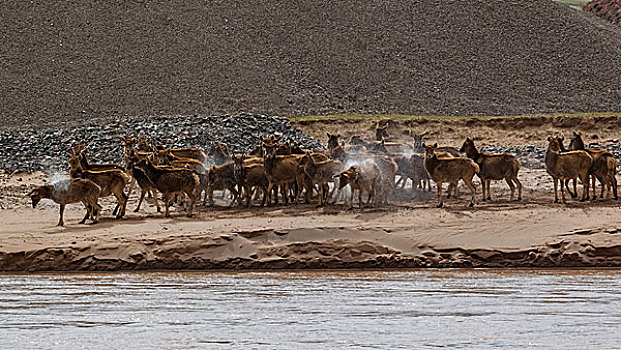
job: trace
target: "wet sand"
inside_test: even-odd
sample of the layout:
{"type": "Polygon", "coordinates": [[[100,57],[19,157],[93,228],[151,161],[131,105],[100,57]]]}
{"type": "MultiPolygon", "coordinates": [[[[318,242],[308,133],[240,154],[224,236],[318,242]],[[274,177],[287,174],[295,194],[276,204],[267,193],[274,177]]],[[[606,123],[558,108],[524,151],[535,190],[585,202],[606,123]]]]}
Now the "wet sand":
{"type": "MultiPolygon", "coordinates": [[[[174,210],[172,219],[163,218],[149,202],[140,214],[132,212],[137,200],[134,192],[125,218],[117,221],[111,217],[112,201],[102,200],[105,209],[100,223],[95,225],[78,225],[83,213],[81,205],[70,206],[65,215],[66,228],[55,227],[59,207],[49,201],[36,209],[28,208],[29,201],[14,175],[4,179],[3,205],[7,208],[0,212],[0,271],[100,271],[133,270],[236,269],[317,269],[362,268],[463,267],[598,267],[621,266],[621,219],[617,200],[582,203],[570,199],[567,205],[553,204],[553,195],[545,171],[525,169],[522,175],[525,185],[538,187],[525,189],[523,202],[508,202],[508,190],[499,182],[491,189],[500,197],[491,202],[480,202],[475,208],[466,208],[467,196],[463,189],[459,198],[447,200],[447,208],[435,209],[435,191],[422,193],[419,201],[406,200],[407,192],[398,194],[399,199],[387,207],[348,210],[343,204],[319,208],[314,205],[268,208],[227,208],[223,199],[213,208],[199,206],[198,215],[186,219],[182,210],[174,210]]],[[[44,174],[21,175],[22,182],[30,183],[40,181],[44,174]]]]}

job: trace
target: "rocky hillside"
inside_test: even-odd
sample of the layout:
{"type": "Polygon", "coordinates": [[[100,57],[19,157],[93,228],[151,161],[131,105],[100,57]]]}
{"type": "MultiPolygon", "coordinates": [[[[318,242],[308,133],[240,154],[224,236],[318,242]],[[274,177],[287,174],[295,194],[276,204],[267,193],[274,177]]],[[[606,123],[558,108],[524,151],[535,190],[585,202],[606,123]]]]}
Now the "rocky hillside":
{"type": "MultiPolygon", "coordinates": [[[[239,116],[164,116],[144,118],[137,117],[103,121],[60,123],[48,127],[25,126],[0,131],[0,149],[5,150],[4,156],[0,158],[0,169],[50,170],[54,171],[67,168],[67,150],[76,143],[90,144],[89,155],[94,162],[112,162],[121,163],[123,156],[122,138],[126,137],[145,138],[156,144],[161,143],[168,147],[199,147],[208,152],[214,142],[225,142],[233,153],[249,152],[259,141],[262,136],[278,135],[285,141],[296,143],[302,147],[317,150],[323,147],[318,141],[304,134],[286,119],[260,115],[243,114],[239,116]]],[[[214,165],[209,161],[204,165],[209,166],[214,165]]]]}
{"type": "Polygon", "coordinates": [[[542,112],[613,111],[620,110],[621,92],[617,79],[621,74],[621,31],[594,17],[550,0],[509,1],[505,0],[455,0],[317,1],[253,0],[51,1],[4,0],[1,13],[0,117],[4,125],[34,124],[97,117],[212,114],[236,113],[240,111],[293,115],[335,112],[384,112],[418,114],[514,114],[542,112]]]}

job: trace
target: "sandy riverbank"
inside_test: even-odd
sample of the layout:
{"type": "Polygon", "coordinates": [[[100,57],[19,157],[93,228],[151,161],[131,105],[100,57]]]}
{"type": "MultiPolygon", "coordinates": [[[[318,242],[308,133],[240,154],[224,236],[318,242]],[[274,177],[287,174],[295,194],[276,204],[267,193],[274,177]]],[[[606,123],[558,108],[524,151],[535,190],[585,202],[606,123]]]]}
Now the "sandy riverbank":
{"type": "MultiPolygon", "coordinates": [[[[198,216],[190,219],[177,212],[171,219],[165,219],[151,206],[146,206],[146,213],[133,213],[130,209],[125,219],[119,221],[110,218],[111,203],[104,202],[103,220],[98,225],[78,225],[84,209],[77,205],[71,207],[66,214],[67,227],[55,227],[59,208],[50,203],[37,209],[28,208],[28,199],[16,196],[9,200],[19,205],[0,211],[0,271],[45,271],[185,269],[384,268],[417,267],[594,267],[621,266],[621,219],[618,201],[601,201],[586,204],[572,201],[567,205],[553,204],[548,187],[544,182],[541,190],[526,190],[524,202],[510,202],[500,199],[490,203],[481,203],[473,209],[464,208],[465,197],[448,201],[448,209],[431,208],[434,194],[428,193],[424,202],[399,200],[389,207],[348,210],[341,205],[318,208],[313,204],[286,208],[200,208],[198,216]]],[[[533,184],[546,176],[540,171],[529,171],[524,174],[533,184]]],[[[34,174],[21,181],[35,181],[43,174],[34,174]]],[[[508,192],[497,187],[498,193],[506,197],[508,192]]],[[[133,209],[136,202],[132,200],[128,208],[133,209]]]]}

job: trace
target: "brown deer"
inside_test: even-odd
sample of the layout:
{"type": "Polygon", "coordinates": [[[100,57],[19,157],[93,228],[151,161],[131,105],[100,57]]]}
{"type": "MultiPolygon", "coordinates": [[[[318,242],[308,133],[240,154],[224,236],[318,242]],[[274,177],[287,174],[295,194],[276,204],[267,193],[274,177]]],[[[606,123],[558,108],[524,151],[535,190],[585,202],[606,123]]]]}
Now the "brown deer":
{"type": "MultiPolygon", "coordinates": [[[[322,161],[315,161],[312,156],[311,152],[307,152],[300,161],[298,166],[308,178],[310,180],[311,188],[318,186],[319,192],[319,205],[322,206],[324,205],[329,193],[329,183],[333,182],[333,176],[342,170],[343,166],[341,162],[329,159],[322,161]]],[[[301,191],[298,191],[296,198],[296,203],[299,203],[301,191]]]]}
{"type": "Polygon", "coordinates": [[[233,196],[230,206],[232,206],[239,201],[239,193],[235,188],[237,184],[235,179],[233,162],[230,161],[220,166],[213,166],[209,169],[207,174],[208,180],[208,188],[209,204],[210,206],[214,205],[213,198],[213,192],[216,190],[223,190],[228,189],[233,196]]]}
{"type": "MultiPolygon", "coordinates": [[[[278,145],[273,144],[264,144],[264,150],[265,154],[264,159],[264,166],[267,178],[268,178],[268,205],[271,205],[272,190],[280,187],[283,195],[285,205],[288,205],[289,200],[288,196],[289,190],[294,188],[299,161],[301,157],[290,155],[277,155],[276,153],[278,145]]],[[[277,203],[277,194],[274,202],[277,203]]]]}
{"type": "Polygon", "coordinates": [[[118,202],[112,214],[116,214],[116,218],[119,219],[125,215],[125,211],[128,199],[128,197],[124,192],[124,188],[131,178],[124,171],[115,169],[111,170],[94,171],[86,170],[81,167],[80,158],[79,156],[74,156],[69,159],[70,171],[71,178],[81,178],[90,180],[97,184],[101,190],[99,194],[100,198],[107,197],[111,195],[115,196],[118,202]]]}
{"type": "Polygon", "coordinates": [[[251,161],[254,159],[252,158],[248,158],[245,154],[233,155],[234,173],[235,182],[243,189],[243,194],[246,198],[246,206],[249,207],[252,205],[252,196],[255,188],[260,188],[263,193],[263,198],[261,204],[261,208],[265,205],[267,198],[267,188],[269,184],[266,176],[262,159],[260,163],[251,161]]]}
{"type": "Polygon", "coordinates": [[[353,201],[354,191],[358,189],[359,208],[362,209],[363,203],[362,199],[363,191],[368,192],[367,205],[371,203],[375,195],[376,185],[380,177],[380,170],[377,164],[372,161],[365,161],[344,171],[334,176],[339,182],[339,190],[343,189],[345,186],[350,185],[350,208],[353,208],[353,201]]]}
{"type": "MultiPolygon", "coordinates": [[[[422,153],[425,151],[424,142],[424,137],[430,132],[427,130],[420,134],[411,133],[411,135],[414,140],[413,151],[416,153],[422,153]]],[[[441,145],[436,148],[435,152],[438,154],[441,152],[445,152],[449,154],[454,157],[461,157],[459,150],[455,147],[451,146],[441,145]]]]}
{"type": "Polygon", "coordinates": [[[470,207],[474,206],[476,201],[476,189],[472,181],[474,175],[479,174],[479,167],[472,159],[459,157],[449,158],[441,158],[436,154],[437,144],[431,145],[423,145],[425,148],[425,154],[424,165],[431,179],[437,184],[438,192],[438,209],[444,205],[442,194],[442,185],[444,181],[457,186],[459,180],[463,180],[471,192],[471,200],[469,204],[470,207]]]}
{"type": "Polygon", "coordinates": [[[593,163],[590,170],[592,180],[593,200],[597,199],[596,190],[596,179],[599,180],[601,188],[600,198],[604,198],[604,188],[608,189],[606,194],[610,194],[611,187],[616,201],[618,199],[616,174],[617,162],[612,153],[603,149],[589,148],[585,148],[585,147],[581,134],[575,132],[569,146],[570,150],[585,150],[593,159],[593,163]]]}
{"type": "Polygon", "coordinates": [[[515,156],[506,153],[498,154],[482,153],[478,151],[473,141],[468,136],[459,151],[465,153],[467,157],[475,161],[478,165],[480,169],[478,176],[481,180],[483,197],[482,200],[491,200],[491,192],[490,188],[491,180],[505,180],[511,191],[510,200],[513,200],[516,186],[517,184],[518,192],[518,200],[522,200],[522,185],[517,176],[520,168],[520,164],[518,160],[515,156]]]}
{"type": "Polygon", "coordinates": [[[565,180],[580,178],[583,184],[583,192],[581,201],[584,201],[589,195],[589,176],[590,170],[593,160],[591,156],[585,151],[572,151],[561,153],[558,138],[556,137],[548,137],[548,146],[545,157],[546,172],[554,179],[555,204],[559,202],[558,197],[558,183],[560,180],[561,186],[562,202],[566,203],[564,187],[563,184],[565,180]]]}
{"type": "Polygon", "coordinates": [[[170,150],[157,151],[155,154],[157,161],[156,160],[157,165],[168,165],[177,168],[186,168],[192,170],[198,174],[206,175],[207,171],[203,163],[195,159],[191,158],[182,158],[176,155],[170,150]]]}
{"type": "Polygon", "coordinates": [[[184,193],[190,198],[190,206],[188,210],[187,216],[191,217],[196,204],[196,199],[195,192],[200,182],[198,175],[191,170],[187,169],[163,169],[155,167],[148,158],[142,159],[137,163],[137,167],[141,169],[151,182],[155,185],[157,189],[164,196],[165,206],[165,217],[170,217],[169,209],[173,194],[180,193],[184,193]]]}
{"type": "Polygon", "coordinates": [[[79,223],[83,225],[90,216],[94,224],[98,222],[98,215],[102,208],[97,202],[100,192],[100,187],[92,181],[85,179],[73,179],[71,180],[64,180],[48,185],[37,186],[27,195],[31,197],[32,203],[32,207],[36,208],[37,204],[44,198],[52,200],[60,205],[60,216],[58,226],[64,226],[64,215],[65,205],[80,202],[86,207],[86,215],[79,223]]]}
{"type": "MultiPolygon", "coordinates": [[[[173,148],[169,149],[172,153],[174,155],[180,158],[188,158],[195,159],[204,164],[208,159],[206,154],[202,150],[198,148],[193,147],[191,148],[173,148]]],[[[158,150],[166,150],[162,144],[158,145],[158,150]]]]}
{"type": "Polygon", "coordinates": [[[154,200],[156,206],[157,212],[161,212],[161,208],[158,202],[157,197],[157,188],[155,184],[147,177],[143,170],[137,167],[137,165],[141,158],[134,154],[133,154],[128,157],[128,162],[127,167],[130,171],[133,179],[138,185],[141,190],[140,198],[137,206],[134,211],[135,212],[139,211],[142,203],[147,192],[152,192],[154,200]]]}
{"type": "Polygon", "coordinates": [[[390,136],[387,131],[388,125],[389,124],[385,124],[382,126],[378,123],[376,127],[376,132],[375,137],[376,141],[381,141],[389,138],[390,136]]]}

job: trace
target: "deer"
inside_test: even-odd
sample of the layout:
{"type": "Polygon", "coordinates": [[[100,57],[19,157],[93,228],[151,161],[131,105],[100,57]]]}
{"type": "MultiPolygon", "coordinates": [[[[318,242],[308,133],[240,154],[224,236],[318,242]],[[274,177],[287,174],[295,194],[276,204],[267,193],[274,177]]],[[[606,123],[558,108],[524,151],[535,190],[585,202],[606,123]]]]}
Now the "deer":
{"type": "Polygon", "coordinates": [[[190,206],[188,210],[187,217],[192,217],[196,202],[195,192],[200,182],[198,175],[191,170],[187,169],[163,169],[155,167],[150,160],[148,158],[139,160],[137,167],[142,170],[151,182],[155,185],[157,189],[164,196],[165,206],[165,212],[164,217],[170,217],[169,209],[173,193],[184,193],[190,198],[190,206]]]}
{"type": "Polygon", "coordinates": [[[359,209],[362,209],[363,203],[362,198],[364,190],[368,193],[367,202],[368,206],[374,198],[377,183],[380,177],[380,170],[377,164],[372,161],[366,161],[356,165],[352,166],[346,170],[334,175],[334,179],[338,179],[339,186],[339,190],[343,189],[345,186],[350,185],[350,209],[353,209],[353,202],[354,190],[358,190],[359,209]]]}
{"type": "Polygon", "coordinates": [[[491,200],[491,192],[490,188],[491,180],[505,180],[509,187],[511,192],[509,200],[513,200],[515,191],[517,184],[518,194],[517,200],[520,201],[522,198],[522,185],[517,176],[520,168],[520,164],[517,158],[513,155],[505,153],[499,154],[482,153],[478,151],[473,140],[467,137],[459,151],[465,153],[467,157],[475,161],[478,165],[480,169],[479,173],[477,174],[481,181],[482,187],[482,201],[491,200]]]}
{"type": "Polygon", "coordinates": [[[125,215],[125,211],[128,199],[128,197],[124,192],[124,188],[131,178],[124,171],[116,169],[111,170],[93,171],[82,169],[79,156],[74,156],[69,159],[70,171],[70,176],[73,178],[81,178],[90,180],[97,184],[101,190],[99,194],[100,198],[107,197],[111,195],[115,196],[118,202],[112,214],[116,214],[116,219],[121,219],[125,215]]]}
{"type": "Polygon", "coordinates": [[[95,183],[89,180],[78,178],[79,179],[63,180],[52,184],[37,186],[27,195],[31,198],[33,208],[36,208],[37,204],[43,199],[50,199],[59,204],[60,204],[60,211],[59,220],[57,226],[64,226],[64,211],[67,204],[77,203],[82,202],[86,209],[86,216],[78,223],[84,224],[89,217],[95,225],[98,221],[98,215],[102,208],[97,202],[100,194],[100,187],[95,183]]]}
{"type": "Polygon", "coordinates": [[[260,163],[254,162],[252,158],[248,158],[245,154],[241,154],[237,155],[233,155],[234,175],[235,180],[240,187],[243,188],[243,192],[246,198],[246,206],[249,207],[252,205],[252,201],[253,189],[260,188],[263,193],[263,198],[261,204],[261,208],[265,205],[267,198],[267,188],[269,184],[262,160],[260,163]]]}
{"type": "Polygon", "coordinates": [[[444,206],[442,195],[442,186],[443,182],[447,182],[456,186],[459,180],[463,180],[471,192],[471,200],[468,206],[473,207],[476,202],[476,189],[472,181],[474,175],[479,174],[479,167],[472,159],[459,157],[447,158],[441,158],[436,154],[437,144],[431,145],[422,144],[425,149],[424,158],[424,165],[431,179],[437,184],[438,194],[438,200],[437,207],[440,208],[444,206]]]}
{"type": "MultiPolygon", "coordinates": [[[[425,151],[424,142],[424,137],[429,134],[429,131],[427,130],[420,134],[415,134],[410,129],[410,135],[414,140],[413,151],[416,153],[422,153],[425,151]]],[[[449,154],[453,157],[461,157],[459,150],[455,147],[451,146],[441,145],[436,148],[435,152],[438,154],[441,152],[445,152],[449,154]]]]}
{"type": "Polygon", "coordinates": [[[596,179],[600,181],[601,189],[600,198],[604,198],[604,188],[606,188],[609,196],[611,187],[612,189],[615,200],[618,200],[616,174],[617,162],[612,153],[603,149],[589,148],[585,148],[585,147],[581,134],[575,132],[570,142],[569,149],[572,150],[581,150],[585,151],[593,158],[593,162],[590,171],[592,178],[593,200],[597,199],[596,190],[596,179]]]}
{"type": "MultiPolygon", "coordinates": [[[[329,159],[322,161],[315,161],[310,151],[303,156],[298,165],[299,168],[310,180],[311,187],[318,186],[319,192],[319,206],[323,206],[329,194],[329,183],[333,182],[333,176],[341,170],[343,166],[341,162],[329,159]]],[[[298,191],[296,198],[296,203],[299,203],[301,191],[298,191]]]]}
{"type": "Polygon", "coordinates": [[[565,193],[563,184],[565,180],[580,178],[583,184],[583,191],[581,201],[582,203],[589,195],[589,179],[590,169],[594,159],[585,151],[570,151],[561,153],[558,138],[556,137],[547,137],[548,145],[545,157],[546,170],[553,179],[554,183],[555,203],[559,203],[558,194],[558,186],[559,180],[561,185],[562,202],[566,203],[565,193]]]}

